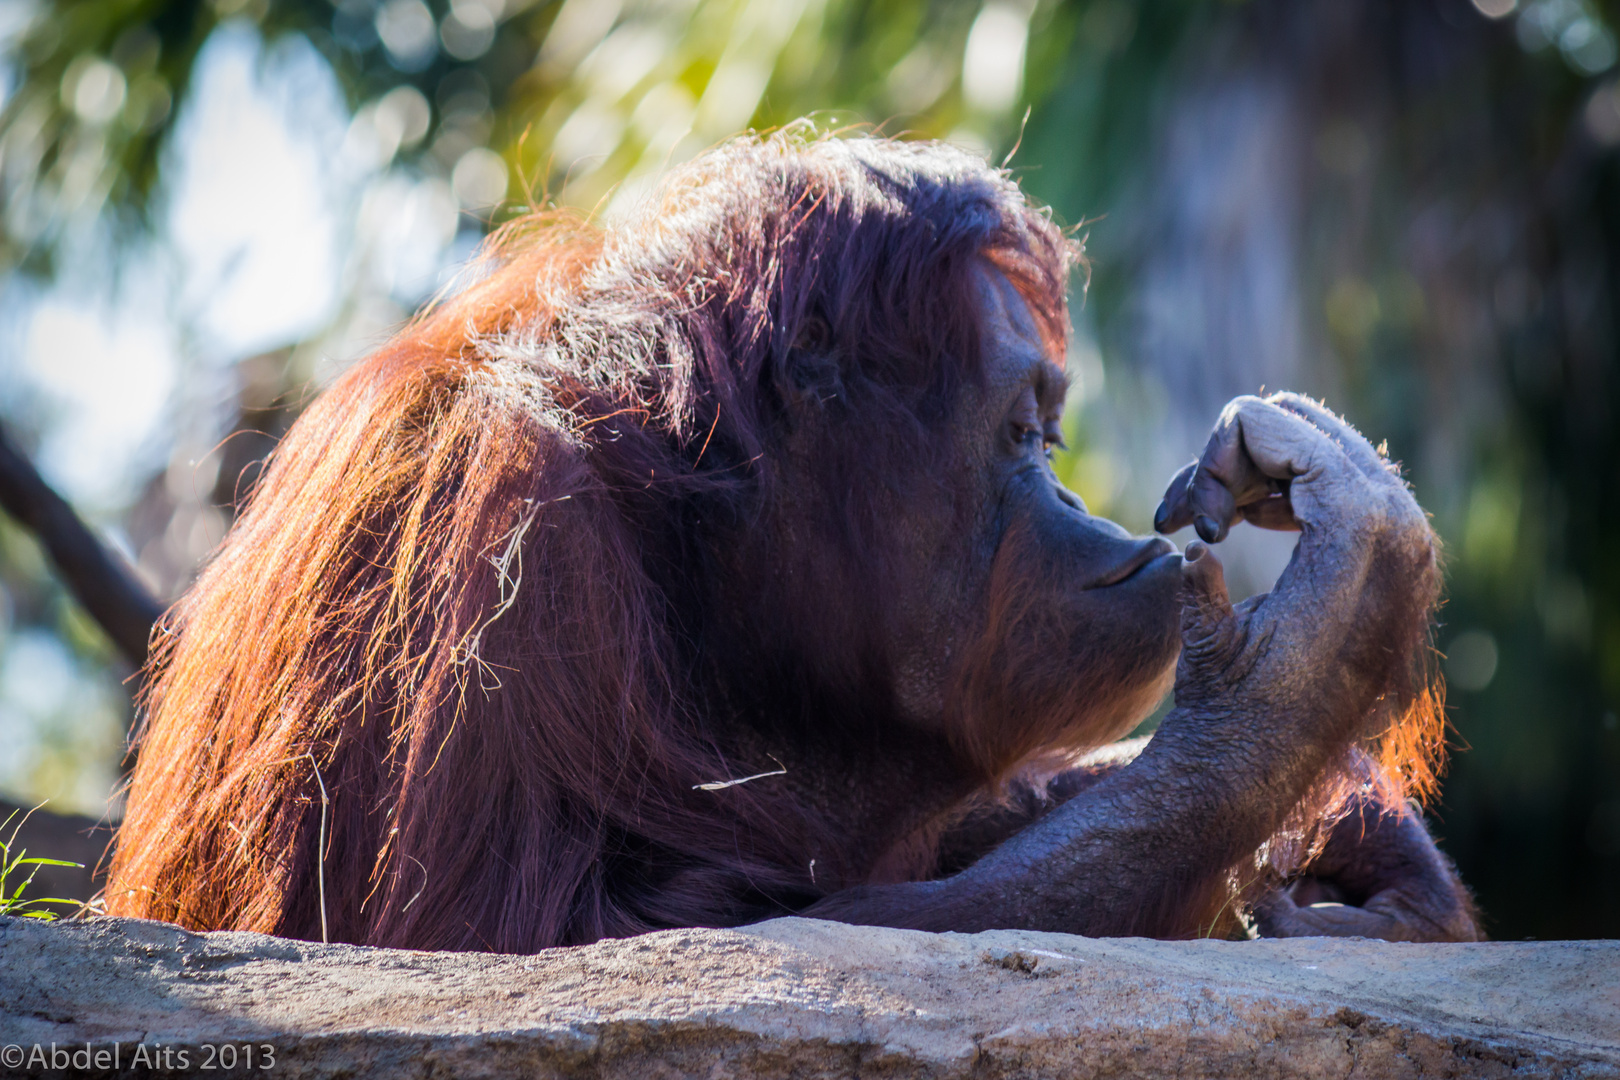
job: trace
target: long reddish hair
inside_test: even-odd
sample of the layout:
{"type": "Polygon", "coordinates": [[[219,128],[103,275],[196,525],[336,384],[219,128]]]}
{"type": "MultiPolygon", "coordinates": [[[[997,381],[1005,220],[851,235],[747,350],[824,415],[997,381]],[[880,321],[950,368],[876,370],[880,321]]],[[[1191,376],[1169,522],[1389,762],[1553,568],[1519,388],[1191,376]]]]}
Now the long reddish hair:
{"type": "MultiPolygon", "coordinates": [[[[839,389],[880,440],[940,423],[958,385],[979,370],[972,264],[988,257],[1020,287],[1060,355],[1066,327],[1065,286],[1077,250],[1004,174],[949,146],[783,133],[737,139],[672,172],[639,215],[611,227],[551,211],[505,227],[486,245],[483,279],[427,314],[328,388],[293,426],[226,542],[156,636],[137,767],[106,890],[108,912],[221,928],[395,946],[523,951],[676,925],[733,923],[797,907],[861,868],[806,865],[805,851],[836,849],[815,812],[744,784],[721,804],[692,785],[742,774],[760,762],[730,760],[711,728],[689,583],[715,570],[695,522],[753,520],[773,498],[772,440],[807,342],[839,363],[839,389]]],[[[841,526],[851,554],[861,554],[871,519],[855,497],[841,526]]],[[[849,591],[842,618],[854,634],[882,590],[849,591]]],[[[809,642],[837,637],[838,627],[784,628],[809,642]]],[[[873,467],[854,451],[829,476],[873,467]]]]}

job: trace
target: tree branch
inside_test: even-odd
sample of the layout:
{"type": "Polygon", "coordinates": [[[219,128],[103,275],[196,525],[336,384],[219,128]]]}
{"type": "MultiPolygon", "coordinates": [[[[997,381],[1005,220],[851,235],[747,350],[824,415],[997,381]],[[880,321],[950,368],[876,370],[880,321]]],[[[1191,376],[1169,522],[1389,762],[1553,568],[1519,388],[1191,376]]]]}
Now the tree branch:
{"type": "Polygon", "coordinates": [[[163,608],[135,578],[123,560],[104,546],[68,503],[50,487],[26,457],[12,445],[0,425],[0,506],[39,539],[70,591],[138,670],[146,661],[149,635],[163,608]]]}

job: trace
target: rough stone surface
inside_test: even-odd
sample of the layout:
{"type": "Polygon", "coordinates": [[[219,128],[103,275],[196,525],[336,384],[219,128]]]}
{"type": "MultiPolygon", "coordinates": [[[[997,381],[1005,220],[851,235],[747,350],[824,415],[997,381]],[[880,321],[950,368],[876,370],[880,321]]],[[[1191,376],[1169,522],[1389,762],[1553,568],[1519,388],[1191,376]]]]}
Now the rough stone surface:
{"type": "Polygon", "coordinates": [[[104,1072],[219,1075],[224,1043],[245,1075],[242,1046],[273,1046],[274,1076],[901,1077],[1620,1077],[1620,941],[1419,945],[1334,940],[1157,942],[1006,931],[939,935],[784,919],[734,931],[674,931],[527,956],[423,953],[297,942],[244,933],[191,934],[168,925],[117,918],[55,925],[0,919],[0,1075],[78,1075],[91,1058],[67,1061],[67,1050],[117,1051],[117,1070],[101,1058],[104,1072]]]}

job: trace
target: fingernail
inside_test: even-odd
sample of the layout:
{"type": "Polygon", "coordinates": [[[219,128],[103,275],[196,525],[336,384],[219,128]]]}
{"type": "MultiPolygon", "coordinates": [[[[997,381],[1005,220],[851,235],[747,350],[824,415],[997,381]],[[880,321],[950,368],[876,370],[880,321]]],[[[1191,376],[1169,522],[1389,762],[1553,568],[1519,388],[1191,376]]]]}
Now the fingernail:
{"type": "Polygon", "coordinates": [[[1184,560],[1189,563],[1196,562],[1202,558],[1210,549],[1204,544],[1196,541],[1187,544],[1183,552],[1184,560]]]}
{"type": "Polygon", "coordinates": [[[1153,527],[1156,532],[1165,532],[1165,524],[1168,518],[1169,510],[1167,503],[1165,501],[1161,501],[1153,517],[1153,527]]]}
{"type": "Polygon", "coordinates": [[[1204,541],[1212,544],[1218,542],[1221,538],[1221,528],[1218,522],[1208,515],[1199,515],[1194,522],[1195,530],[1204,541]]]}

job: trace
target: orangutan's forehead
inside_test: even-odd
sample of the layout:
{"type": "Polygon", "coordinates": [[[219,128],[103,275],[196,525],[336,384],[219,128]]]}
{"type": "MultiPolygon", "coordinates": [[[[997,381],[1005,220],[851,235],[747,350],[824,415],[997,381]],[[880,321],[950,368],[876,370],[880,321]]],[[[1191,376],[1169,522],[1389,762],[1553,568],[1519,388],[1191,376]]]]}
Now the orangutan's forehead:
{"type": "Polygon", "coordinates": [[[991,383],[999,386],[1032,385],[1042,409],[1058,408],[1066,394],[1067,382],[1063,369],[1048,353],[1047,340],[1037,319],[1023,295],[1004,273],[992,266],[985,266],[978,274],[977,290],[981,313],[981,329],[985,362],[991,383]]]}

